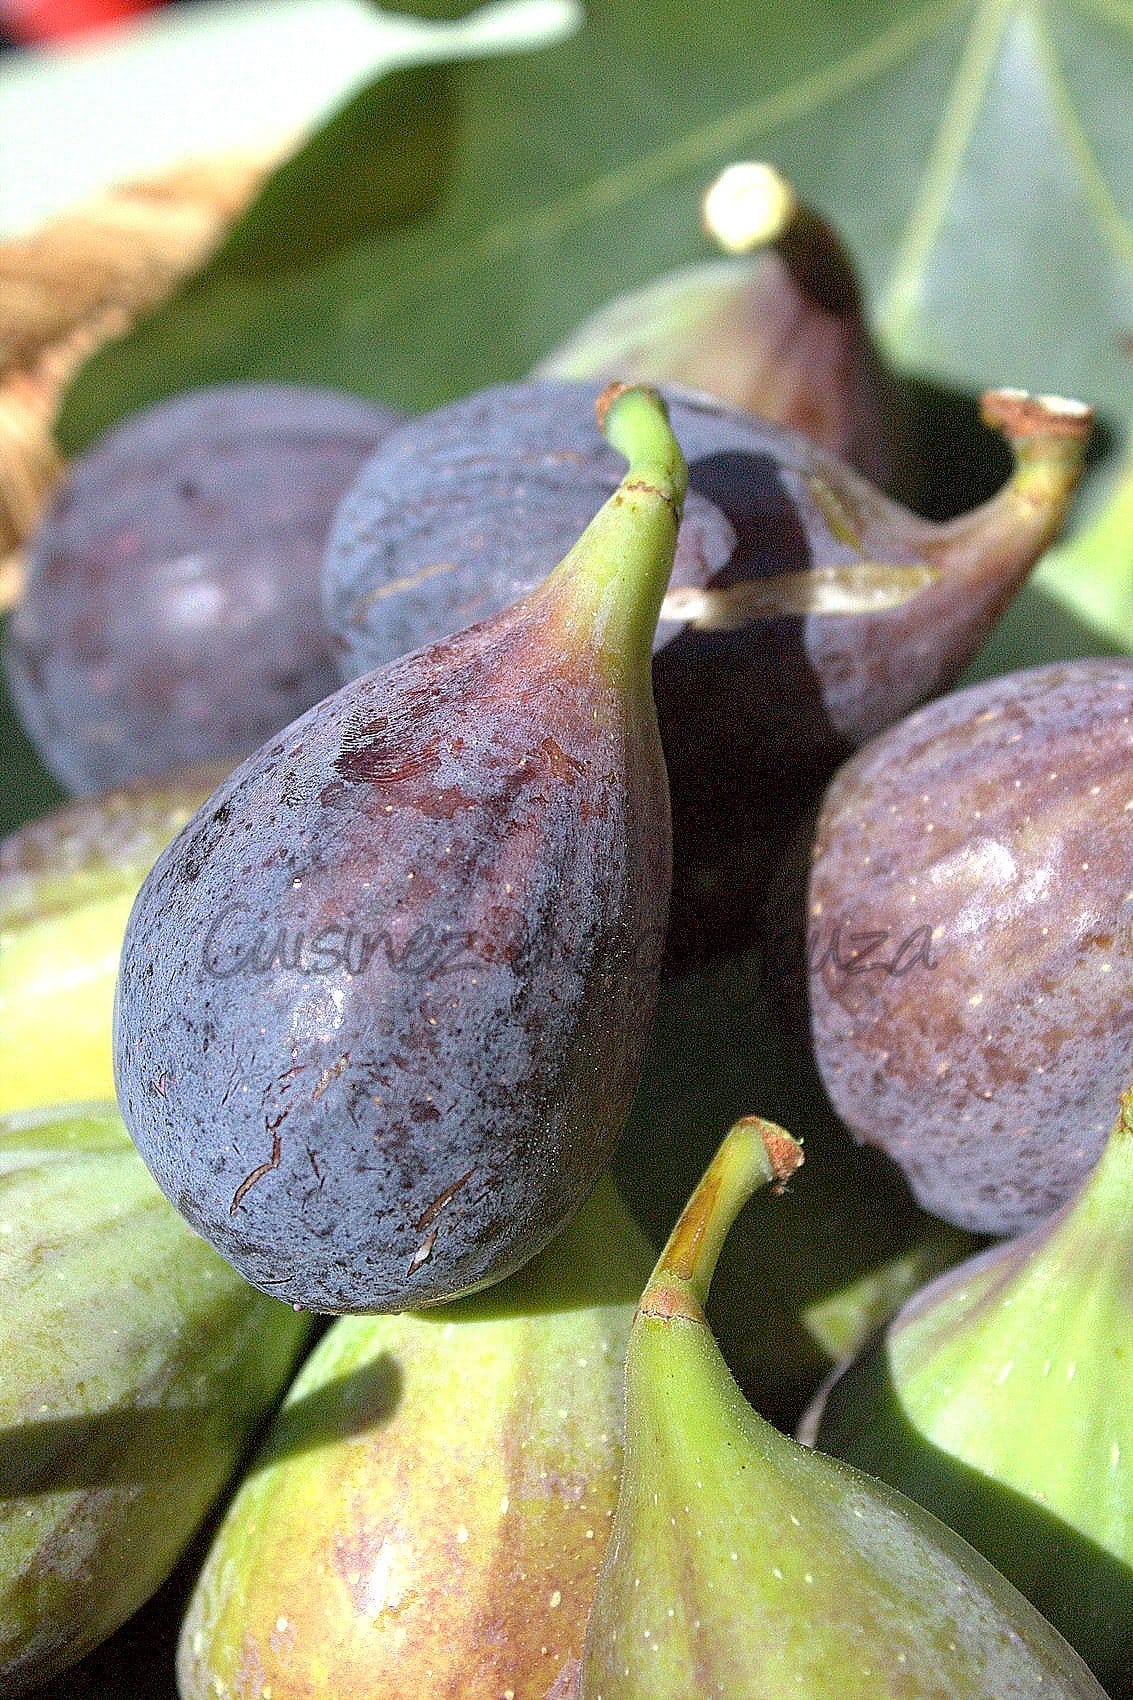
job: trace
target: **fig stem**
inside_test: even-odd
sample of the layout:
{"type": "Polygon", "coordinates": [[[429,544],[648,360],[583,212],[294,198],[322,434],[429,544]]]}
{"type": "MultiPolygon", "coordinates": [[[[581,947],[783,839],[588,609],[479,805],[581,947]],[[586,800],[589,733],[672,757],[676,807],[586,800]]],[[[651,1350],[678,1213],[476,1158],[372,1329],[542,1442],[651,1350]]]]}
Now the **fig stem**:
{"type": "Polygon", "coordinates": [[[780,1189],[803,1161],[802,1146],[779,1126],[755,1115],[739,1119],[725,1136],[710,1165],[684,1209],[655,1268],[639,1307],[640,1314],[664,1321],[676,1316],[702,1322],[711,1281],[723,1243],[739,1212],[757,1189],[770,1183],[780,1189]]]}
{"type": "Polygon", "coordinates": [[[953,573],[970,572],[977,578],[986,576],[989,564],[1016,561],[1019,582],[1036,557],[1056,539],[1063,527],[1072,495],[1080,479],[1094,415],[1089,405],[1057,396],[1033,396],[1018,388],[987,391],[981,398],[980,411],[983,422],[1003,434],[1013,455],[1014,469],[1006,483],[986,503],[939,526],[926,522],[914,542],[927,559],[941,558],[953,573]]]}
{"type": "Polygon", "coordinates": [[[648,685],[653,637],[672,570],[677,533],[687,486],[687,466],[669,424],[665,403],[653,388],[612,383],[597,397],[596,414],[607,441],[630,462],[621,483],[538,593],[555,602],[567,642],[581,649],[595,644],[607,665],[648,685]]]}
{"type": "Polygon", "coordinates": [[[772,247],[803,297],[835,316],[861,319],[861,299],[854,266],[835,229],[811,207],[799,201],[791,182],[767,162],[737,162],[724,169],[706,190],[701,203],[702,226],[724,254],[737,255],[772,247]]]}

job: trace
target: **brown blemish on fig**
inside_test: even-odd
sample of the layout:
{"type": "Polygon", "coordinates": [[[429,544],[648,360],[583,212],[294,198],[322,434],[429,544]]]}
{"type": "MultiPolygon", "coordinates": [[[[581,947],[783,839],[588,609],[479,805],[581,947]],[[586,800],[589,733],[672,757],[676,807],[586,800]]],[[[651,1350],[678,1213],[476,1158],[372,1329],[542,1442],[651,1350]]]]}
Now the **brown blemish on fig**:
{"type": "Polygon", "coordinates": [[[270,1160],[260,1165],[249,1174],[241,1183],[234,1194],[230,1206],[230,1214],[234,1214],[242,1201],[252,1187],[280,1165],[281,1157],[281,1139],[278,1131],[274,1131],[272,1137],[272,1155],[270,1160]]]}
{"type": "Polygon", "coordinates": [[[422,1232],[432,1224],[440,1213],[466,1185],[476,1171],[471,1168],[455,1182],[439,1194],[413,1224],[416,1231],[422,1232]]]}

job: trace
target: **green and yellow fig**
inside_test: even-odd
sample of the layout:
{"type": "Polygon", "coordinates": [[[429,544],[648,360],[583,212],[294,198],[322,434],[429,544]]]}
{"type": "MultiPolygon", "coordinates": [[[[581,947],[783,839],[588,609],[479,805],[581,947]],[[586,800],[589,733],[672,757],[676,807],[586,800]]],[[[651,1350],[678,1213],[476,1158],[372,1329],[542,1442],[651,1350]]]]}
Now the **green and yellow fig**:
{"type": "Polygon", "coordinates": [[[111,1042],[112,1010],[119,955],[131,903],[154,860],[223,776],[224,766],[206,766],[62,806],[0,839],[0,1114],[41,1105],[113,1098],[114,1093],[111,1042]]]}
{"type": "Polygon", "coordinates": [[[1133,1677],[1133,1361],[1129,1349],[1133,1264],[1133,1091],[1128,1091],[1098,1165],[1076,1198],[1031,1233],[962,1263],[914,1296],[866,1353],[838,1376],[808,1413],[801,1432],[807,1440],[893,1484],[960,1532],[1008,1577],[1078,1649],[1112,1695],[1129,1696],[1133,1677]]]}
{"type": "Polygon", "coordinates": [[[310,1321],[255,1291],[187,1227],[154,1185],[112,1106],[90,1105],[42,1109],[0,1119],[0,1693],[10,1700],[66,1669],[123,1623],[164,1581],[233,1473],[245,1446],[284,1387],[310,1321]]]}
{"type": "Polygon", "coordinates": [[[465,1700],[540,1700],[576,1664],[616,1496],[621,1443],[623,1363],[630,1322],[651,1256],[607,1178],[565,1232],[517,1276],[481,1295],[426,1312],[341,1319],[306,1362],[221,1526],[191,1602],[180,1642],[179,1671],[182,1700],[305,1700],[311,1695],[408,1700],[453,1693],[465,1700]]]}
{"type": "Polygon", "coordinates": [[[678,1700],[719,1695],[731,1700],[794,1696],[805,1700],[1096,1700],[1103,1692],[1080,1659],[1024,1599],[972,1549],[918,1506],[848,1466],[803,1448],[768,1425],[745,1403],[716,1346],[703,1311],[716,1254],[736,1213],[757,1185],[786,1180],[802,1158],[797,1144],[775,1125],[749,1117],[732,1129],[679,1221],[637,1307],[627,1353],[626,1450],[616,1515],[590,1618],[582,1663],[581,1700],[678,1700]]]}

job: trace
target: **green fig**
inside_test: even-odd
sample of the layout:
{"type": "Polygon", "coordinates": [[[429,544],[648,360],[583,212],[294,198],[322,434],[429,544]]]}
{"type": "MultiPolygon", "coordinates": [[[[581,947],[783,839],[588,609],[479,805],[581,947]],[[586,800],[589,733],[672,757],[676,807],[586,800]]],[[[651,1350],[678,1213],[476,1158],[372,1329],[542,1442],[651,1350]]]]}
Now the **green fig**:
{"type": "Polygon", "coordinates": [[[113,1107],[90,1104],[27,1112],[0,1120],[0,1692],[9,1700],[63,1671],[122,1624],[164,1581],[231,1475],[252,1433],[286,1383],[311,1321],[254,1291],[190,1230],[153,1184],[113,1107]]]}
{"type": "Polygon", "coordinates": [[[870,1349],[831,1384],[808,1413],[801,1432],[807,1440],[891,1482],[963,1534],[1058,1627],[1113,1695],[1129,1696],[1133,1682],[1133,1364],[1128,1348],[1133,1262],[1133,1095],[1129,1091],[1098,1165],[1076,1198],[1038,1228],[958,1266],[914,1296],[870,1349]]]}
{"type": "Polygon", "coordinates": [[[152,863],[223,776],[224,767],[206,766],[62,806],[0,840],[0,1114],[48,1104],[112,1098],[114,1094],[111,1040],[113,995],[122,940],[131,904],[152,863]]]}
{"type": "Polygon", "coordinates": [[[616,1497],[620,1459],[624,1354],[634,1307],[650,1263],[649,1250],[606,1178],[570,1226],[519,1274],[483,1294],[425,1312],[340,1319],[303,1368],[218,1532],[189,1607],[179,1647],[182,1700],[303,1700],[313,1695],[411,1700],[450,1693],[466,1700],[542,1700],[563,1673],[575,1668],[616,1497]]]}
{"type": "Polygon", "coordinates": [[[798,430],[885,489],[893,485],[901,451],[898,390],[872,346],[853,263],[832,226],[799,201],[790,183],[769,163],[741,161],[725,169],[707,189],[700,205],[705,230],[726,257],[695,263],[666,274],[600,308],[535,368],[533,376],[575,380],[625,378],[637,381],[677,383],[717,397],[736,408],[798,430]]]}
{"type": "Polygon", "coordinates": [[[588,1628],[582,1664],[581,1700],[690,1700],[690,1696],[750,1700],[791,1695],[803,1700],[1006,1700],[1098,1700],[1102,1692],[1080,1659],[1026,1601],[973,1550],[919,1507],[842,1463],[803,1448],[765,1423],[745,1402],[719,1353],[702,1309],[720,1246],[736,1213],[757,1185],[784,1182],[802,1159],[798,1145],[780,1129],[755,1117],[734,1126],[678,1222],[637,1309],[627,1354],[626,1449],[617,1510],[588,1628]]]}

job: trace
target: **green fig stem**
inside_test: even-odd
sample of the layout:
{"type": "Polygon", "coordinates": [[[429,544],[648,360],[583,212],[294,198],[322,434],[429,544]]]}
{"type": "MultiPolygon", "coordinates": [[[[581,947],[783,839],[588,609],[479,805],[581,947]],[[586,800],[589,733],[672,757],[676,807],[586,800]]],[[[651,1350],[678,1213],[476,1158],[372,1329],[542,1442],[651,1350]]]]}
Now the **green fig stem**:
{"type": "Polygon", "coordinates": [[[687,487],[687,465],[671,430],[664,402],[653,388],[613,383],[604,390],[596,402],[597,420],[608,442],[630,462],[621,483],[562,562],[546,581],[542,591],[559,604],[561,621],[575,647],[594,642],[609,665],[648,679],[653,637],[672,570],[676,538],[687,487]]]}
{"type": "Polygon", "coordinates": [[[740,1210],[757,1189],[769,1183],[780,1189],[804,1160],[800,1144],[780,1127],[760,1117],[749,1116],[734,1123],[682,1213],[655,1268],[639,1306],[639,1315],[665,1321],[677,1316],[702,1323],[711,1281],[723,1243],[740,1210]]]}
{"type": "Polygon", "coordinates": [[[918,546],[930,559],[939,553],[957,571],[969,564],[979,571],[984,563],[999,558],[1016,559],[1028,565],[1060,534],[1071,498],[1080,479],[1093,422],[1093,409],[1084,403],[1056,396],[1032,396],[1019,388],[987,391],[981,398],[981,418],[985,424],[1000,431],[1010,446],[1015,464],[1011,477],[994,497],[971,512],[940,526],[926,524],[918,546]]]}

